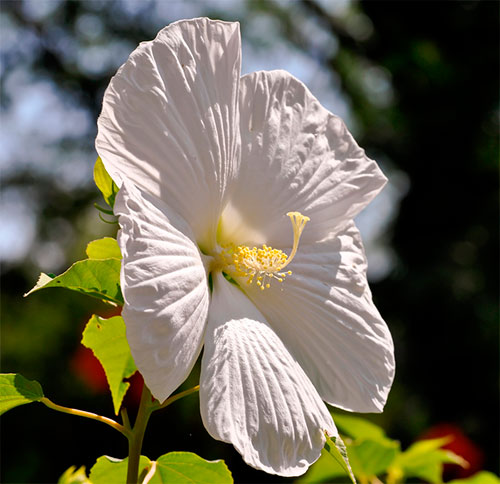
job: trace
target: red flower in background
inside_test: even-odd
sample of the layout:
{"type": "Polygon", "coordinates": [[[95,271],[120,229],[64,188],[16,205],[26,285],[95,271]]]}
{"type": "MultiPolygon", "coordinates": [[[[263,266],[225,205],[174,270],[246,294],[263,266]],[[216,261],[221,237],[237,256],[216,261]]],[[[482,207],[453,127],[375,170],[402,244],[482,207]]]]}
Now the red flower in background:
{"type": "Polygon", "coordinates": [[[76,350],[71,361],[70,367],[73,373],[94,393],[99,394],[106,393],[109,389],[105,373],[100,363],[91,350],[80,345],[76,350]]]}
{"type": "Polygon", "coordinates": [[[464,434],[460,427],[455,424],[449,423],[442,423],[432,427],[419,438],[424,439],[432,439],[449,436],[451,440],[441,448],[449,450],[460,456],[468,462],[469,466],[464,468],[456,464],[445,464],[443,471],[443,480],[448,481],[453,479],[469,477],[482,469],[484,459],[484,455],[481,449],[464,434]]]}

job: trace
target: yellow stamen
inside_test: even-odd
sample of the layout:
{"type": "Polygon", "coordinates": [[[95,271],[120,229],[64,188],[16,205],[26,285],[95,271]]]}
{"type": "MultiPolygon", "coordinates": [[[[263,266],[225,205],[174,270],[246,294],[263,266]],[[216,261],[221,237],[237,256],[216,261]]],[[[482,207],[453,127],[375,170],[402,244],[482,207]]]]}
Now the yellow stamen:
{"type": "Polygon", "coordinates": [[[286,214],[289,216],[292,223],[294,239],[291,253],[288,257],[283,251],[268,246],[264,244],[261,248],[243,246],[239,246],[226,250],[222,257],[231,257],[231,264],[234,268],[233,275],[247,278],[247,283],[251,284],[256,276],[256,284],[262,290],[269,288],[271,279],[275,279],[279,282],[283,282],[286,276],[292,274],[292,271],[283,272],[283,269],[292,261],[296,254],[300,238],[306,224],[311,219],[297,212],[290,212],[286,214]]]}

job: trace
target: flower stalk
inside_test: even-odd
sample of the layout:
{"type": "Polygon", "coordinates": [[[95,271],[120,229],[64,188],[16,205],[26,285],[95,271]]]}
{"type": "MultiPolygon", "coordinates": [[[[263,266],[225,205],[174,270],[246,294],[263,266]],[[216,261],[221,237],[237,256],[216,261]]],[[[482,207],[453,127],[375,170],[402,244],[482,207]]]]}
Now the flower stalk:
{"type": "Polygon", "coordinates": [[[129,455],[127,471],[127,484],[139,484],[139,464],[143,441],[145,432],[149,418],[154,409],[154,407],[150,390],[144,384],[137,416],[131,434],[128,438],[129,442],[129,455]]]}
{"type": "MultiPolygon", "coordinates": [[[[199,390],[199,385],[179,393],[170,397],[161,405],[156,401],[153,400],[150,390],[144,385],[138,412],[134,425],[131,429],[128,437],[129,443],[129,455],[127,473],[127,484],[139,484],[139,465],[143,441],[146,428],[150,417],[153,412],[164,408],[176,401],[199,390]]],[[[122,416],[126,428],[130,428],[127,412],[124,409],[122,416]]]]}

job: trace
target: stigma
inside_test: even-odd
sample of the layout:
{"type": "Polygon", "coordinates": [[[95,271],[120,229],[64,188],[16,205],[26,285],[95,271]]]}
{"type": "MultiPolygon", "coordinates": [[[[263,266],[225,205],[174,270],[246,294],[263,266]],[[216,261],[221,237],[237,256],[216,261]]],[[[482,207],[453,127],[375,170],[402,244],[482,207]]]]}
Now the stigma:
{"type": "Polygon", "coordinates": [[[290,212],[286,214],[291,220],[293,231],[293,245],[289,256],[280,249],[273,248],[264,244],[261,248],[254,247],[252,248],[243,245],[224,249],[224,257],[229,270],[229,274],[237,277],[246,278],[246,282],[249,284],[255,283],[262,290],[269,288],[272,280],[283,282],[287,276],[291,275],[293,271],[286,271],[284,270],[296,255],[300,238],[306,224],[310,219],[298,212],[290,212]]]}

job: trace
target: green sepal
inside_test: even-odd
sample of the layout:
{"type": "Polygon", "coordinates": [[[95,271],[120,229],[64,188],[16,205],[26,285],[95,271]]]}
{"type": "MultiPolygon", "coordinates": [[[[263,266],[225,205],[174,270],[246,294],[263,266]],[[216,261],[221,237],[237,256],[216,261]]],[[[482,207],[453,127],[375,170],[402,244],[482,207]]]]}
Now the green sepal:
{"type": "Polygon", "coordinates": [[[114,182],[110,176],[107,172],[102,161],[100,157],[98,157],[95,164],[94,169],[94,180],[96,185],[102,193],[104,199],[108,205],[112,208],[114,207],[115,197],[119,190],[118,186],[114,182]]]}
{"type": "Polygon", "coordinates": [[[441,447],[450,441],[450,437],[442,437],[444,438],[422,440],[414,443],[407,449],[399,454],[394,460],[389,469],[389,474],[399,476],[419,478],[432,484],[442,484],[442,478],[443,464],[448,463],[452,463],[467,467],[468,463],[461,457],[452,452],[441,447]]]}
{"type": "Polygon", "coordinates": [[[149,483],[154,484],[172,483],[181,484],[233,484],[233,479],[230,471],[223,460],[208,461],[191,452],[171,452],[162,456],[154,463],[156,470],[149,483]]]}
{"type": "Polygon", "coordinates": [[[75,466],[72,466],[63,473],[59,479],[57,484],[93,484],[88,478],[85,472],[85,466],[81,466],[78,470],[75,466]]]}
{"type": "Polygon", "coordinates": [[[123,399],[130,385],[125,379],[131,377],[137,369],[131,354],[129,346],[126,337],[126,330],[124,322],[121,316],[117,316],[106,319],[101,318],[97,315],[93,315],[87,324],[83,333],[82,344],[86,347],[92,350],[94,354],[101,364],[105,372],[112,396],[114,411],[118,415],[123,399]]]}
{"type": "MultiPolygon", "coordinates": [[[[122,483],[127,482],[127,474],[128,458],[122,459],[118,459],[107,456],[100,456],[97,460],[93,467],[91,468],[89,477],[92,484],[99,484],[122,483]]],[[[139,482],[142,482],[151,467],[152,464],[149,458],[145,456],[140,456],[139,465],[139,482]]]]}
{"type": "Polygon", "coordinates": [[[31,290],[24,295],[25,297],[41,289],[56,287],[61,287],[76,291],[117,305],[123,305],[123,298],[120,287],[120,277],[121,261],[117,258],[110,258],[108,259],[88,259],[76,262],[66,271],[62,274],[53,278],[42,272],[37,283],[31,290]]]}
{"type": "Polygon", "coordinates": [[[120,249],[118,245],[117,240],[111,237],[104,237],[104,238],[95,240],[88,243],[86,250],[86,253],[89,259],[105,259],[112,258],[121,259],[122,257],[120,249]]]}
{"type": "Polygon", "coordinates": [[[28,380],[20,374],[15,374],[0,374],[0,415],[11,409],[21,405],[39,401],[44,397],[43,391],[41,386],[38,382],[28,380]]]}
{"type": "Polygon", "coordinates": [[[330,456],[334,459],[344,472],[347,476],[348,475],[353,484],[356,484],[356,480],[353,473],[349,460],[346,447],[340,436],[334,437],[329,437],[327,434],[324,448],[330,456]]]}

